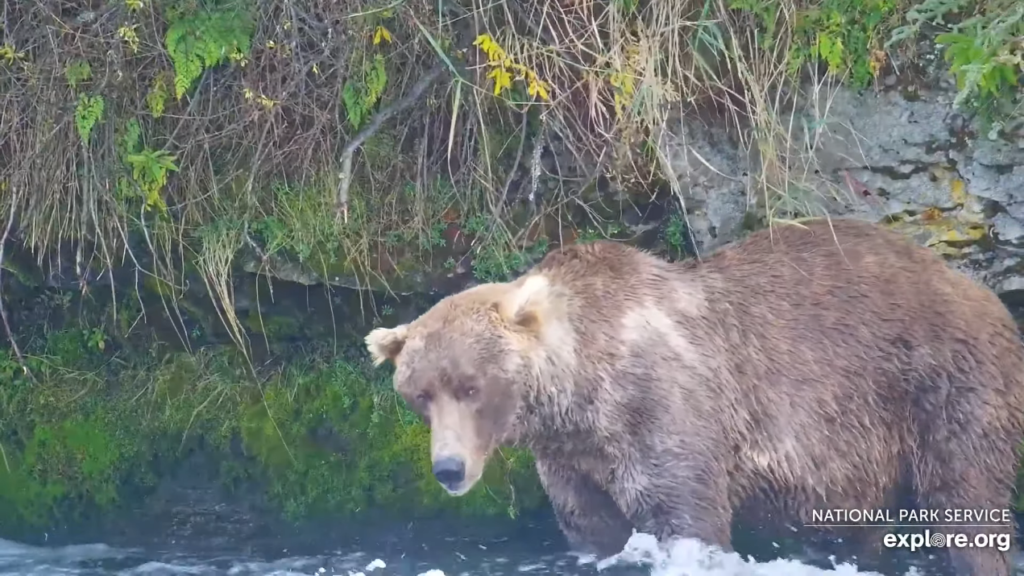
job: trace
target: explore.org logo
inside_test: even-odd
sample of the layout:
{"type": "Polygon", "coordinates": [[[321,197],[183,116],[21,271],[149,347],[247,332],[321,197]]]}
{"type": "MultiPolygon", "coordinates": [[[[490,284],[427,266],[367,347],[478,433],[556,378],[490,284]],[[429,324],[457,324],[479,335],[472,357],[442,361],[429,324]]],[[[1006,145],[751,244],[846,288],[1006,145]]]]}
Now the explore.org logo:
{"type": "Polygon", "coordinates": [[[889,548],[907,548],[912,551],[928,548],[992,548],[1005,552],[1010,550],[1014,534],[1013,513],[1007,509],[826,509],[812,511],[812,522],[806,526],[811,527],[830,528],[867,527],[901,529],[899,533],[887,533],[883,538],[883,545],[889,548]],[[919,532],[913,529],[924,529],[919,532]]]}
{"type": "Polygon", "coordinates": [[[883,538],[883,545],[889,548],[909,548],[911,552],[926,548],[994,548],[1005,553],[1010,550],[1012,539],[1011,533],[978,533],[969,535],[961,532],[947,534],[926,529],[921,533],[914,533],[886,534],[883,538]]]}

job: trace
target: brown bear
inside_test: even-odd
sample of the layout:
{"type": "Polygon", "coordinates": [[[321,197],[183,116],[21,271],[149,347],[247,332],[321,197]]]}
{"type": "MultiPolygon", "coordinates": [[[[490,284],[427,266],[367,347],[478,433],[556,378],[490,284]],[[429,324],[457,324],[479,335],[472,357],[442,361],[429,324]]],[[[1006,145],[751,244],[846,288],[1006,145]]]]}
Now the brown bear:
{"type": "MultiPolygon", "coordinates": [[[[950,267],[936,254],[881,226],[857,220],[819,220],[765,229],[700,261],[666,262],[635,248],[609,241],[567,246],[552,252],[517,281],[479,285],[447,297],[409,324],[370,331],[365,341],[376,366],[389,359],[395,364],[394,387],[431,428],[433,474],[452,496],[465,494],[480,478],[488,455],[499,445],[521,442],[532,450],[540,477],[565,535],[574,547],[604,554],[618,553],[634,529],[659,537],[693,537],[731,551],[730,528],[733,513],[744,499],[765,488],[785,495],[805,523],[811,509],[879,509],[900,482],[909,483],[920,506],[932,509],[1009,509],[1021,441],[1024,436],[1024,352],[1014,320],[996,295],[950,267]]],[[[950,563],[961,576],[1009,576],[1009,554],[990,548],[950,547],[950,563]]],[[[963,527],[961,532],[1013,532],[1013,525],[998,529],[963,527]]]]}

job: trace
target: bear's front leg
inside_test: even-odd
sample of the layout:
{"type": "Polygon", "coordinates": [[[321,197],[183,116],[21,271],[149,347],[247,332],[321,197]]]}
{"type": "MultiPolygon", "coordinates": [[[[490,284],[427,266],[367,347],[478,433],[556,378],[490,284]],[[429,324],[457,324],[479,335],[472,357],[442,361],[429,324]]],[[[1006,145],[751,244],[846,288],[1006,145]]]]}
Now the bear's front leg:
{"type": "Polygon", "coordinates": [[[720,463],[704,455],[696,457],[692,454],[680,454],[664,450],[654,458],[638,459],[631,475],[620,480],[611,492],[639,531],[653,535],[662,543],[673,537],[694,538],[727,551],[732,551],[731,532],[733,510],[728,495],[727,473],[720,463]]]}
{"type": "Polygon", "coordinates": [[[569,465],[557,463],[538,457],[536,461],[539,477],[552,505],[561,529],[568,541],[571,548],[577,551],[607,557],[621,552],[632,533],[633,526],[609,494],[588,476],[569,465]]]}

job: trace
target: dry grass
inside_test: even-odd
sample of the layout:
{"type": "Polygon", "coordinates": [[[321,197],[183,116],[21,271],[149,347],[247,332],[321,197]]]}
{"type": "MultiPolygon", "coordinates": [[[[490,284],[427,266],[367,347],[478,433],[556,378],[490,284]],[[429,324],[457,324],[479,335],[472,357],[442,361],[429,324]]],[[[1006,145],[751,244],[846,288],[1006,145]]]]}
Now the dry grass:
{"type": "MultiPolygon", "coordinates": [[[[240,249],[251,249],[265,261],[279,251],[299,255],[325,275],[342,267],[368,283],[383,280],[416,245],[428,247],[441,219],[483,217],[489,224],[475,241],[522,249],[532,224],[548,213],[564,219],[566,211],[594,212],[580,193],[604,175],[620,188],[649,191],[657,180],[666,178],[682,201],[682,176],[673,173],[660,145],[673,118],[712,109],[762,165],[749,191],[770,216],[809,173],[814,143],[786,121],[794,101],[787,60],[799,6],[792,0],[773,0],[771,43],[763,43],[764,25],[747,10],[733,10],[722,0],[626,0],[394,1],[248,1],[146,0],[6,2],[3,6],[4,48],[0,53],[0,216],[13,215],[18,239],[41,256],[59,242],[75,243],[78,268],[132,266],[140,276],[160,277],[177,294],[189,263],[196,264],[241,345],[245,334],[231,316],[230,270],[240,249]],[[196,34],[248,40],[248,45],[223,43],[219,61],[186,75],[168,37],[177,22],[231,6],[252,17],[251,27],[231,36],[240,15],[211,17],[216,25],[196,34]],[[495,96],[493,70],[501,67],[526,77],[495,96]],[[506,54],[488,62],[483,34],[506,54]],[[351,100],[366,104],[354,127],[351,100]],[[412,93],[412,107],[398,109],[395,104],[412,93]],[[181,100],[175,98],[175,81],[185,84],[181,100]],[[422,81],[433,70],[438,80],[422,81]]],[[[172,297],[164,310],[177,315],[172,297]]]]}
{"type": "Polygon", "coordinates": [[[536,37],[505,36],[517,56],[542,71],[540,75],[558,79],[559,96],[548,111],[548,124],[568,142],[575,158],[592,165],[596,159],[610,159],[609,171],[623,186],[648,185],[652,178],[666,177],[680,197],[678,175],[673,175],[667,156],[659,154],[641,165],[636,152],[646,141],[662,139],[671,120],[684,116],[699,116],[710,108],[714,117],[727,123],[743,152],[760,160],[760,169],[750,191],[764,194],[762,208],[772,217],[779,198],[789,197],[791,189],[813,171],[813,147],[793,125],[794,85],[787,56],[793,43],[792,26],[800,7],[790,0],[770,3],[776,8],[771,41],[765,48],[762,29],[749,12],[731,10],[723,0],[680,2],[657,0],[645,3],[641,13],[623,14],[622,1],[604,5],[593,3],[536,4],[533,10],[518,9],[535,22],[536,37]]]}

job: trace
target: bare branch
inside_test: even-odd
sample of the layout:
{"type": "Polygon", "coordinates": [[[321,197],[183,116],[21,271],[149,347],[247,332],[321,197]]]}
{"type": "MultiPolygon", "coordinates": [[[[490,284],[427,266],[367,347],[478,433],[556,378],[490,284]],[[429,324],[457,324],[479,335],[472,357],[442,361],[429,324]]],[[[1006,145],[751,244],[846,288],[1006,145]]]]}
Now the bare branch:
{"type": "Polygon", "coordinates": [[[447,67],[443,64],[439,64],[418,80],[404,97],[382,108],[361,131],[352,138],[342,151],[340,159],[339,181],[336,198],[338,214],[347,223],[348,194],[351,183],[353,157],[355,150],[380,129],[385,121],[395,114],[409,107],[419,99],[423,93],[441,74],[447,67]]]}

